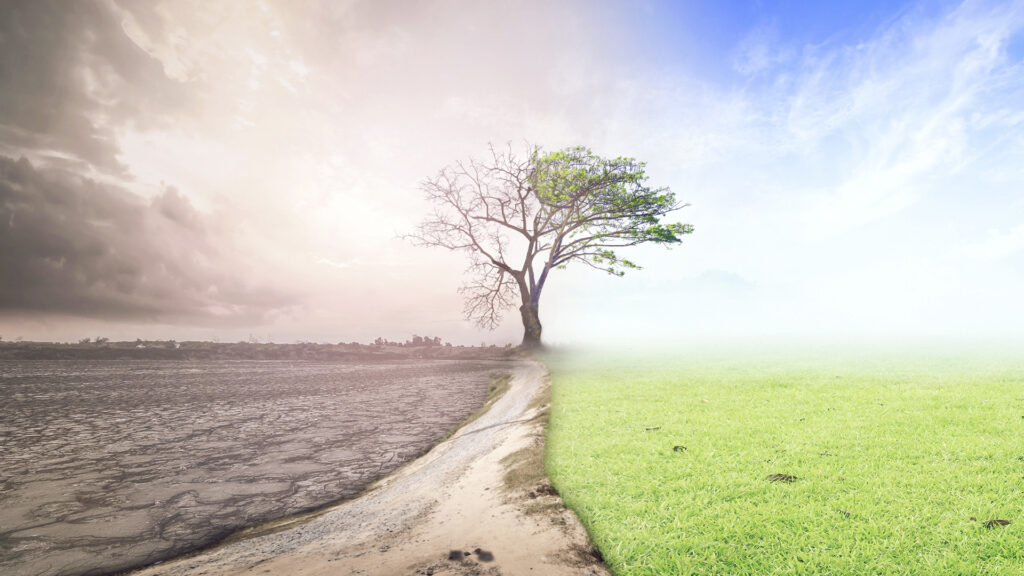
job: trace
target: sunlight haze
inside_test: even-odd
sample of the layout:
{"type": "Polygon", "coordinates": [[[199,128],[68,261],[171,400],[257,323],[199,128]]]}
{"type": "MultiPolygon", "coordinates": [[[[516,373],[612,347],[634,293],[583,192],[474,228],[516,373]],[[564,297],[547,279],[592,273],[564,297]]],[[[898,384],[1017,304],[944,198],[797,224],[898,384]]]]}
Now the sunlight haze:
{"type": "Polygon", "coordinates": [[[829,336],[1021,337],[1024,330],[1024,2],[874,2],[853,10],[798,2],[115,2],[5,3],[0,10],[0,218],[0,337],[70,341],[85,337],[349,342],[427,334],[460,343],[517,343],[523,331],[516,309],[494,333],[478,329],[462,317],[463,255],[413,246],[403,239],[430,210],[418,185],[443,167],[496,146],[559,148],[582,144],[605,156],[630,156],[646,162],[650,185],[670,187],[686,206],[669,219],[693,224],[696,231],[670,250],[651,245],[622,252],[645,268],[618,279],[583,267],[553,271],[540,314],[548,341],[557,344],[720,337],[829,336]]]}

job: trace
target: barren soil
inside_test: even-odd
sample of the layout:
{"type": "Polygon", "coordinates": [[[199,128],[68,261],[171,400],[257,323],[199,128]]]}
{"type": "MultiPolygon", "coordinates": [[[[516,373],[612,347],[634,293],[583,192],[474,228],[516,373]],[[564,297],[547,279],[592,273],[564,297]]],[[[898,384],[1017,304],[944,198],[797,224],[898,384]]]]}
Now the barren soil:
{"type": "Polygon", "coordinates": [[[142,570],[132,576],[182,576],[259,574],[324,575],[480,574],[485,575],[607,575],[574,515],[562,507],[559,498],[542,479],[542,470],[522,470],[524,461],[537,462],[541,456],[547,385],[546,371],[540,364],[526,360],[516,363],[509,389],[488,411],[429,452],[376,484],[358,498],[315,513],[255,527],[214,549],[142,570]]]}
{"type": "Polygon", "coordinates": [[[508,372],[507,361],[417,361],[377,363],[218,361],[0,361],[0,575],[35,576],[101,574],[147,564],[214,542],[245,526],[305,511],[358,494],[370,483],[425,452],[483,402],[491,372],[508,372]]]}

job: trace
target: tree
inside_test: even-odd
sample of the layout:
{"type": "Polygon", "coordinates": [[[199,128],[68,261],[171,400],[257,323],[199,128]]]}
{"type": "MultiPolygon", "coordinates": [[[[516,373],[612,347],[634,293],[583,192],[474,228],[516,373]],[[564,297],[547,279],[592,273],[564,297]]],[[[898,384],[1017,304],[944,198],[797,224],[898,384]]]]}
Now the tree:
{"type": "Polygon", "coordinates": [[[435,177],[425,180],[420,187],[435,210],[409,237],[416,245],[435,246],[469,254],[469,279],[459,291],[465,296],[465,315],[482,327],[493,329],[500,323],[504,312],[518,304],[524,328],[523,347],[540,346],[542,329],[539,317],[539,301],[551,271],[577,262],[620,277],[629,269],[639,269],[639,265],[618,255],[617,249],[645,243],[672,245],[694,230],[689,224],[660,222],[667,214],[683,207],[668,188],[653,188],[646,185],[645,163],[629,158],[603,158],[584,147],[574,147],[547,154],[533,146],[521,157],[509,147],[500,151],[492,147],[486,160],[471,159],[441,169],[435,177]]]}

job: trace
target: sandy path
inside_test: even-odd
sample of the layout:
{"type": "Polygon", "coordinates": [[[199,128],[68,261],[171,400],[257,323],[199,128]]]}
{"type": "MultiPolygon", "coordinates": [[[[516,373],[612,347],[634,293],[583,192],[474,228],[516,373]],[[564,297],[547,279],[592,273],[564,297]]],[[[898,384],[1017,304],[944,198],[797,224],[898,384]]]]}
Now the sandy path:
{"type": "Polygon", "coordinates": [[[362,496],[303,518],[288,520],[255,529],[264,535],[255,535],[191,556],[140,570],[132,576],[174,575],[178,576],[262,574],[317,575],[486,574],[603,575],[608,573],[592,555],[585,534],[574,515],[562,507],[557,496],[543,494],[543,484],[511,490],[505,489],[506,456],[526,450],[541,450],[547,381],[546,369],[534,361],[515,362],[509,390],[483,415],[425,455],[377,483],[362,496]]]}

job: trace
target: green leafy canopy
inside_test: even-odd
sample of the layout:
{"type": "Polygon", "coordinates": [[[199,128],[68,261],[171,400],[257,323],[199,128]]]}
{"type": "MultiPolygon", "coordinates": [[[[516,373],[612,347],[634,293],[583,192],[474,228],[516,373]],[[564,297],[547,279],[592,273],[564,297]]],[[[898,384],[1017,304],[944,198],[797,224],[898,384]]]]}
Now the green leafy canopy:
{"type": "Polygon", "coordinates": [[[553,213],[553,232],[563,232],[555,243],[562,257],[556,259],[556,265],[562,267],[577,255],[584,254],[586,263],[615,275],[623,275],[626,269],[639,269],[638,265],[617,255],[613,248],[630,246],[642,243],[672,244],[681,242],[681,236],[694,232],[692,225],[679,223],[660,223],[663,216],[682,207],[668,187],[654,188],[647,186],[646,164],[629,157],[603,158],[584,146],[577,146],[546,154],[534,150],[533,188],[544,209],[553,213]]]}

